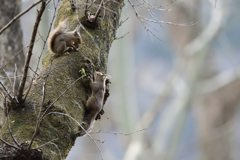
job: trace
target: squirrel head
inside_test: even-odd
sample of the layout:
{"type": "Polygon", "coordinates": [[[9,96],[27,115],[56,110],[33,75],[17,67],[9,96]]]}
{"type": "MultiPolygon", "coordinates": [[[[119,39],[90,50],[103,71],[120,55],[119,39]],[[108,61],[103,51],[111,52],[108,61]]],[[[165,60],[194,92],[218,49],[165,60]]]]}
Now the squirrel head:
{"type": "Polygon", "coordinates": [[[77,27],[73,32],[74,37],[76,37],[75,41],[73,42],[80,44],[81,44],[81,36],[77,29],[77,27]]]}
{"type": "Polygon", "coordinates": [[[100,81],[104,82],[106,80],[107,76],[107,75],[97,71],[95,71],[94,74],[94,80],[96,81],[100,81]]]}

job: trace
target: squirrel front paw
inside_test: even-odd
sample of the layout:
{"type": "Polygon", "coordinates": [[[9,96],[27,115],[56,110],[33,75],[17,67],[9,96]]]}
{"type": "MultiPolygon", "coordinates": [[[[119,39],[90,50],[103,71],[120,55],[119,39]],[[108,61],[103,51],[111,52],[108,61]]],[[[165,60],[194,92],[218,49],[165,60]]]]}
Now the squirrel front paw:
{"type": "Polygon", "coordinates": [[[103,115],[105,113],[103,109],[101,109],[101,110],[97,115],[95,119],[96,120],[100,120],[101,119],[101,115],[103,115]]]}

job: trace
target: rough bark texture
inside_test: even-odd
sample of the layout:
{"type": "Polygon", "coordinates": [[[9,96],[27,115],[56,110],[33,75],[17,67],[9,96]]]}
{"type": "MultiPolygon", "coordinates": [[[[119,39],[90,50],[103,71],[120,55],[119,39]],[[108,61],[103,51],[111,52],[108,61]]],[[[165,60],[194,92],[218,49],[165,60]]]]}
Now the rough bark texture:
{"type": "MultiPolygon", "coordinates": [[[[81,33],[83,41],[79,48],[79,52],[70,52],[70,54],[55,58],[51,58],[55,55],[49,52],[48,51],[43,61],[43,67],[41,73],[34,82],[25,103],[21,108],[13,109],[10,112],[11,126],[14,136],[19,143],[29,143],[34,132],[37,121],[37,115],[42,104],[42,95],[43,83],[46,82],[45,93],[46,91],[45,100],[43,106],[43,110],[47,108],[49,104],[57,98],[76,80],[81,76],[80,70],[84,68],[87,75],[92,75],[93,71],[96,70],[106,73],[109,50],[114,39],[119,22],[120,15],[123,3],[123,0],[118,0],[114,2],[108,2],[106,7],[113,11],[114,13],[106,11],[103,18],[103,12],[100,14],[102,18],[97,22],[97,26],[93,27],[91,23],[86,21],[87,19],[84,14],[85,5],[75,5],[81,9],[76,9],[76,12],[73,11],[68,0],[64,0],[59,8],[55,26],[62,20],[68,18],[68,30],[74,30],[80,21],[88,32],[92,35],[92,39],[85,31],[81,29],[81,33]]],[[[51,140],[58,138],[59,139],[52,142],[57,145],[48,144],[41,148],[40,149],[43,154],[42,157],[49,159],[60,159],[60,155],[64,160],[74,143],[77,136],[79,126],[72,120],[66,116],[57,114],[50,114],[41,122],[39,131],[33,143],[33,149],[51,140]]],[[[82,100],[87,100],[91,93],[91,90],[86,79],[80,79],[51,107],[48,112],[59,112],[67,114],[72,117],[80,123],[84,114],[82,100]]],[[[5,126],[2,132],[3,139],[13,144],[12,140],[6,126],[5,126]]],[[[96,7],[89,10],[93,15],[97,11],[96,7]]],[[[96,4],[100,4],[100,0],[94,3],[96,4]]]]}

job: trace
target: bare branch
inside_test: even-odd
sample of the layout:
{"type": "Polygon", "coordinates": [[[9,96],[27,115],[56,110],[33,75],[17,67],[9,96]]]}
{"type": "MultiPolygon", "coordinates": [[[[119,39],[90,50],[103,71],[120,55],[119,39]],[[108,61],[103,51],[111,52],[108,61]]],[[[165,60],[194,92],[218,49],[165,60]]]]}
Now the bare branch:
{"type": "Polygon", "coordinates": [[[128,16],[125,20],[121,21],[120,22],[118,26],[119,28],[122,24],[123,26],[123,22],[124,24],[129,18],[128,16]]]}
{"type": "MultiPolygon", "coordinates": [[[[4,69],[2,69],[8,80],[9,81],[10,89],[12,88],[12,82],[8,75],[4,69]]],[[[10,92],[11,94],[11,91],[10,92]]]]}
{"type": "MultiPolygon", "coordinates": [[[[20,51],[16,54],[2,66],[1,66],[0,70],[1,70],[12,60],[20,53],[21,53],[22,50],[28,48],[30,46],[26,46],[28,47],[23,48],[20,50],[18,50],[20,51]]],[[[35,43],[41,38],[37,39],[34,43],[35,43]]]]}
{"type": "Polygon", "coordinates": [[[54,13],[52,19],[52,23],[51,21],[50,25],[46,39],[46,40],[44,40],[39,32],[38,32],[41,37],[41,38],[44,42],[42,50],[40,56],[38,58],[37,66],[34,73],[33,77],[31,81],[28,89],[24,98],[24,100],[26,99],[28,95],[32,85],[34,78],[35,80],[36,75],[38,75],[37,72],[39,68],[40,61],[43,54],[44,49],[46,45],[46,43],[51,31],[52,25],[55,18],[56,17],[57,7],[60,1],[61,0],[58,0],[58,2],[56,6],[55,1],[53,1],[54,5],[54,13]]]}
{"type": "Polygon", "coordinates": [[[16,81],[16,77],[17,71],[17,66],[15,62],[15,66],[14,77],[12,89],[13,91],[13,97],[15,97],[15,93],[14,95],[15,91],[15,87],[16,83],[15,85],[16,81]]]}
{"type": "Polygon", "coordinates": [[[94,23],[96,23],[102,8],[104,4],[104,0],[102,0],[97,11],[95,15],[94,23]]]}
{"type": "Polygon", "coordinates": [[[88,32],[86,28],[82,25],[78,17],[78,21],[81,28],[82,27],[83,30],[87,33],[94,43],[96,47],[96,49],[97,47],[99,52],[100,48],[96,42],[95,39],[91,34],[91,33],[88,32]]]}
{"type": "Polygon", "coordinates": [[[147,130],[147,128],[145,128],[134,132],[128,133],[115,132],[109,131],[102,131],[100,130],[96,132],[91,132],[91,134],[94,133],[108,133],[116,135],[120,135],[118,134],[122,135],[127,136],[140,132],[147,130]]]}
{"type": "Polygon", "coordinates": [[[62,94],[53,101],[44,112],[41,119],[42,119],[46,116],[45,115],[49,108],[51,108],[54,104],[55,102],[59,100],[59,98],[61,98],[72,86],[73,85],[77,82],[83,77],[85,76],[82,76],[80,77],[71,84],[69,86],[63,93],[62,91],[62,94]]]}
{"type": "Polygon", "coordinates": [[[171,4],[177,0],[172,0],[172,1],[165,5],[163,5],[157,6],[150,3],[146,0],[142,0],[143,2],[137,4],[133,4],[130,0],[128,0],[129,4],[130,4],[134,11],[136,16],[140,22],[144,27],[144,28],[147,32],[149,36],[150,36],[152,41],[153,41],[152,37],[154,37],[163,42],[152,30],[152,29],[156,31],[152,25],[147,23],[148,22],[154,24],[154,23],[160,25],[160,27],[162,27],[161,24],[165,24],[178,26],[182,26],[186,27],[187,26],[191,26],[196,24],[199,22],[191,22],[188,24],[180,24],[171,22],[161,21],[157,19],[155,15],[157,15],[152,11],[171,11],[171,9],[164,9],[161,7],[165,7],[171,4]],[[142,8],[146,9],[150,17],[150,18],[145,17],[139,14],[137,8],[142,8]]]}
{"type": "Polygon", "coordinates": [[[100,152],[102,160],[103,160],[102,152],[100,148],[94,139],[82,126],[78,121],[69,115],[64,113],[58,112],[51,112],[47,114],[41,119],[43,119],[47,116],[51,114],[57,114],[66,116],[70,118],[78,124],[81,128],[81,130],[82,128],[85,132],[91,139],[95,144],[100,152]]]}
{"type": "MultiPolygon", "coordinates": [[[[9,119],[8,108],[6,109],[7,115],[7,121],[9,132],[11,136],[11,137],[16,145],[20,148],[20,145],[15,138],[12,133],[11,127],[10,126],[9,119]]],[[[7,106],[7,101],[5,98],[5,103],[7,106]]]]}
{"type": "Polygon", "coordinates": [[[119,40],[117,39],[125,38],[126,35],[130,33],[131,32],[128,32],[123,35],[124,36],[119,37],[115,37],[114,41],[115,40],[119,40]]]}
{"type": "Polygon", "coordinates": [[[10,95],[5,87],[0,80],[0,83],[3,89],[6,93],[10,99],[12,99],[11,95],[10,95]]]}
{"type": "Polygon", "coordinates": [[[25,85],[28,71],[31,58],[32,54],[32,51],[34,46],[34,42],[36,37],[37,31],[41,18],[46,6],[46,2],[44,1],[42,1],[42,4],[39,12],[38,13],[34,27],[34,28],[31,39],[30,44],[30,45],[26,61],[24,69],[24,74],[21,80],[20,86],[17,97],[18,101],[21,103],[23,100],[22,95],[23,97],[23,92],[25,85]]]}
{"type": "Polygon", "coordinates": [[[49,144],[54,141],[58,140],[60,138],[55,138],[57,139],[54,139],[43,144],[36,148],[34,149],[39,149],[45,146],[45,145],[49,144]]]}
{"type": "Polygon", "coordinates": [[[7,142],[1,138],[0,139],[2,142],[10,147],[14,148],[18,150],[19,148],[7,142]]]}
{"type": "Polygon", "coordinates": [[[44,103],[45,97],[45,88],[46,82],[43,82],[43,86],[42,93],[43,94],[42,97],[42,103],[40,107],[38,115],[37,122],[35,129],[35,131],[33,135],[29,145],[27,149],[29,151],[31,148],[31,146],[36,135],[39,129],[41,121],[41,114],[44,103]]]}
{"type": "Polygon", "coordinates": [[[51,142],[48,143],[54,145],[57,149],[59,153],[60,159],[62,160],[62,157],[61,152],[59,148],[55,143],[51,142]]]}
{"type": "Polygon", "coordinates": [[[20,13],[16,16],[6,25],[0,30],[0,36],[2,33],[3,32],[14,22],[19,18],[30,10],[35,6],[41,2],[43,1],[41,0],[39,0],[39,1],[35,3],[27,9],[24,11],[20,13]]]}
{"type": "MultiPolygon", "coordinates": [[[[8,78],[12,79],[16,78],[20,78],[24,75],[20,75],[18,76],[14,76],[4,77],[0,76],[1,79],[8,79],[8,78]]],[[[33,77],[31,76],[26,76],[29,77],[33,77]]]]}

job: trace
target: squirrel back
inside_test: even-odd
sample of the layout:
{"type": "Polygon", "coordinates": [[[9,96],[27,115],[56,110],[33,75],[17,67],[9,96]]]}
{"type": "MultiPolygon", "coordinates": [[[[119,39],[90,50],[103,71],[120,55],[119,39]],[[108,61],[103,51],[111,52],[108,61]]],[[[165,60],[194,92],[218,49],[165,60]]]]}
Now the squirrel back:
{"type": "Polygon", "coordinates": [[[63,33],[64,33],[67,28],[66,21],[68,19],[66,19],[60,22],[59,23],[57,27],[52,31],[48,39],[48,45],[51,51],[54,53],[54,41],[58,35],[62,34],[63,33]]]}
{"type": "Polygon", "coordinates": [[[81,36],[79,32],[78,31],[78,26],[74,31],[66,32],[67,27],[66,20],[65,18],[65,20],[60,22],[58,25],[51,33],[48,40],[48,44],[51,51],[56,54],[61,55],[67,52],[68,54],[68,51],[77,50],[78,47],[81,42],[81,36]],[[68,49],[66,48],[69,47],[68,49]]]}

